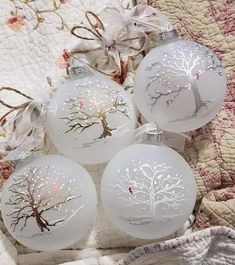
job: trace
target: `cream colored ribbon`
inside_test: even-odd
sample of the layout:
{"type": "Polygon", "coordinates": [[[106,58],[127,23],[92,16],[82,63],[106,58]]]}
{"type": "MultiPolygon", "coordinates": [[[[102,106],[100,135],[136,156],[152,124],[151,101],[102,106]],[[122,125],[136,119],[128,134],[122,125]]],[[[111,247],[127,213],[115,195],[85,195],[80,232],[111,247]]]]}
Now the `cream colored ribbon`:
{"type": "Polygon", "coordinates": [[[114,60],[115,64],[120,68],[120,59],[124,56],[133,56],[138,54],[142,51],[150,48],[151,42],[156,42],[156,37],[159,32],[171,30],[172,26],[166,16],[164,15],[157,9],[147,5],[140,5],[136,6],[131,9],[124,9],[121,5],[105,6],[103,9],[98,15],[91,11],[86,11],[85,13],[86,21],[82,24],[72,28],[71,33],[78,38],[85,41],[86,47],[86,51],[92,51],[103,50],[106,55],[114,60]]]}
{"type": "Polygon", "coordinates": [[[20,160],[30,155],[32,151],[36,150],[41,144],[43,147],[43,143],[46,134],[45,127],[46,114],[48,111],[52,112],[56,112],[56,106],[49,105],[49,99],[45,97],[37,100],[32,100],[28,103],[26,108],[20,109],[15,114],[8,117],[3,127],[6,133],[6,137],[0,144],[0,150],[5,150],[6,154],[1,161],[11,161],[20,160]]]}

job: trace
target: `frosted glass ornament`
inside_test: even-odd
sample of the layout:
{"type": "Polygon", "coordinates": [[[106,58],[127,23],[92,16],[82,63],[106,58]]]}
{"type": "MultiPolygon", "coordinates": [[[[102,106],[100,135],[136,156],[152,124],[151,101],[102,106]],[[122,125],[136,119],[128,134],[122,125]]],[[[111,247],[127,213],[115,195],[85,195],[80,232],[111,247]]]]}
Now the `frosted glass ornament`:
{"type": "Polygon", "coordinates": [[[190,215],[194,207],[196,196],[196,184],[191,169],[183,158],[175,151],[163,145],[158,145],[135,144],[127,147],[115,155],[108,164],[104,172],[101,185],[101,194],[103,206],[107,215],[113,223],[117,225],[119,229],[134,237],[144,239],[156,239],[171,234],[181,227],[190,215]]]}
{"type": "Polygon", "coordinates": [[[47,131],[58,150],[68,157],[83,164],[96,164],[104,162],[108,160],[117,152],[130,143],[133,131],[136,125],[136,118],[134,106],[130,95],[119,85],[113,81],[99,75],[89,75],[79,78],[70,80],[57,90],[52,100],[52,105],[57,105],[57,110],[55,115],[48,113],[47,131]]]}
{"type": "Polygon", "coordinates": [[[42,251],[52,251],[64,248],[73,244],[83,237],[92,224],[96,209],[97,198],[96,197],[96,189],[90,176],[85,169],[76,163],[64,157],[56,155],[47,155],[36,159],[30,163],[22,166],[13,173],[5,184],[3,189],[1,201],[1,207],[3,220],[8,230],[14,238],[22,244],[32,249],[42,251]]]}
{"type": "Polygon", "coordinates": [[[134,84],[134,99],[139,110],[147,121],[152,122],[156,122],[163,130],[175,132],[187,132],[201,127],[214,118],[223,103],[226,91],[226,82],[225,73],[219,60],[214,53],[204,46],[191,41],[172,39],[172,42],[167,38],[162,40],[161,45],[149,52],[140,64],[136,73],[134,84]]]}

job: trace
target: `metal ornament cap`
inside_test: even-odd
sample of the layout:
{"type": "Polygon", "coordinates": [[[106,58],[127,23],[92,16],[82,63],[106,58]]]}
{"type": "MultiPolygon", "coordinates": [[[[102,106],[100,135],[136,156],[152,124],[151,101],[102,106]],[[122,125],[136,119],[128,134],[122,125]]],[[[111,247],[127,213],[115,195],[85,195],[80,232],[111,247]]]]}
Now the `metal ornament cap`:
{"type": "Polygon", "coordinates": [[[142,139],[142,143],[144,144],[157,145],[162,145],[164,140],[164,136],[163,131],[155,130],[151,130],[147,132],[144,132],[142,139]]]}
{"type": "Polygon", "coordinates": [[[75,79],[80,78],[81,78],[93,75],[93,74],[89,68],[90,67],[88,67],[84,65],[80,65],[78,66],[74,66],[69,68],[69,75],[70,77],[75,79]]]}
{"type": "Polygon", "coordinates": [[[178,34],[176,30],[174,28],[173,30],[162,32],[159,33],[159,40],[162,41],[167,41],[173,39],[178,38],[178,34]]]}

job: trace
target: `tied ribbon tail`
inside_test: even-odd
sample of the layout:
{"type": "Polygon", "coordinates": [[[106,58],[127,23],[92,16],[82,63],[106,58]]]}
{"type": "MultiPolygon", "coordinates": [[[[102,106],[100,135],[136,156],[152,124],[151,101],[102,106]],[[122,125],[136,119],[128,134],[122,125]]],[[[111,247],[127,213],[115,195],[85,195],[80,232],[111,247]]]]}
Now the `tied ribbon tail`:
{"type": "Polygon", "coordinates": [[[134,56],[142,51],[150,48],[151,44],[151,33],[156,36],[159,32],[173,29],[167,18],[158,9],[144,5],[138,5],[129,10],[130,9],[124,9],[121,5],[117,5],[104,7],[102,12],[98,15],[91,11],[85,11],[85,18],[87,23],[75,26],[71,30],[71,34],[80,39],[91,42],[91,47],[87,50],[92,51],[103,50],[105,55],[113,60],[116,65],[120,68],[120,61],[125,55],[130,56],[134,56]],[[109,24],[111,20],[114,23],[109,24]]]}
{"type": "Polygon", "coordinates": [[[10,87],[1,87],[0,90],[0,92],[5,91],[13,92],[27,99],[28,99],[28,101],[22,104],[15,106],[11,105],[7,103],[1,99],[0,100],[0,104],[9,109],[11,109],[3,115],[0,119],[0,125],[2,126],[9,115],[11,115],[13,112],[21,110],[26,108],[30,103],[30,102],[34,99],[24,93],[14,88],[10,87]]]}
{"type": "Polygon", "coordinates": [[[15,161],[19,160],[24,159],[29,156],[30,156],[31,152],[38,148],[43,142],[45,138],[45,131],[42,129],[33,129],[30,134],[30,136],[22,135],[22,139],[18,139],[18,145],[4,157],[1,161],[15,161]]]}
{"type": "Polygon", "coordinates": [[[71,34],[80,39],[91,41],[99,41],[100,45],[100,49],[103,49],[105,53],[113,59],[116,65],[120,68],[120,53],[124,50],[129,49],[138,52],[142,51],[144,44],[140,44],[138,47],[130,45],[130,42],[143,40],[147,37],[142,34],[142,36],[129,37],[123,38],[119,41],[113,38],[114,36],[114,32],[107,31],[104,24],[101,20],[96,14],[91,11],[87,11],[85,14],[86,19],[90,27],[81,25],[73,27],[71,30],[71,34]],[[79,30],[83,30],[85,34],[81,34],[79,30]],[[94,22],[91,20],[94,19],[94,22]]]}
{"type": "Polygon", "coordinates": [[[5,137],[1,145],[1,150],[5,155],[2,161],[12,161],[22,159],[30,155],[32,151],[34,151],[41,146],[43,150],[45,146],[45,141],[43,142],[46,136],[45,128],[46,112],[53,112],[56,110],[55,106],[51,106],[47,97],[39,99],[37,101],[16,89],[11,88],[5,89],[1,88],[0,91],[7,90],[23,96],[29,100],[21,105],[15,106],[6,103],[5,101],[1,101],[0,103],[10,110],[0,118],[2,123],[2,127],[5,133],[5,137]]]}

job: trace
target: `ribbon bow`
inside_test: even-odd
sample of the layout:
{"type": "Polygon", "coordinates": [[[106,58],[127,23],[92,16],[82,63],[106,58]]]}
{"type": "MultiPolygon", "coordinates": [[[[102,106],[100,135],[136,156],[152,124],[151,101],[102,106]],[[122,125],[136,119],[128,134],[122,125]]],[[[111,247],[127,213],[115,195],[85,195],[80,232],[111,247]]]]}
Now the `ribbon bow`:
{"type": "Polygon", "coordinates": [[[0,124],[5,136],[0,144],[0,151],[6,153],[5,157],[1,160],[8,160],[12,161],[24,158],[31,154],[31,151],[36,150],[41,144],[43,148],[45,144],[44,140],[46,136],[45,131],[44,125],[46,113],[48,110],[48,101],[44,99],[39,100],[35,100],[31,97],[23,93],[16,89],[9,87],[0,87],[0,92],[5,91],[10,91],[22,96],[22,97],[26,99],[26,102],[15,106],[7,103],[4,100],[0,99],[0,103],[5,107],[10,110],[5,113],[0,119],[0,124]]]}
{"type": "Polygon", "coordinates": [[[81,25],[80,26],[76,26],[72,28],[71,33],[78,38],[89,41],[93,41],[91,50],[95,50],[99,49],[103,50],[108,59],[107,64],[109,64],[109,59],[112,58],[117,66],[120,68],[120,54],[125,53],[129,55],[134,55],[142,51],[145,43],[145,38],[144,34],[133,37],[131,33],[128,37],[124,31],[118,30],[118,26],[115,31],[110,27],[109,31],[108,29],[97,15],[89,10],[84,14],[87,20],[90,27],[81,25]]]}
{"type": "MultiPolygon", "coordinates": [[[[149,6],[139,5],[131,9],[124,9],[121,5],[106,6],[98,15],[91,11],[86,11],[85,16],[86,20],[84,25],[79,25],[72,28],[71,32],[76,38],[91,42],[88,46],[86,42],[86,52],[93,51],[103,51],[107,60],[105,64],[106,66],[110,64],[110,60],[111,58],[120,70],[120,61],[125,56],[134,56],[138,54],[142,51],[150,48],[152,42],[156,42],[156,37],[160,31],[170,30],[168,29],[172,27],[166,17],[157,9],[149,6]]],[[[77,53],[82,53],[82,51],[77,53]]]]}

